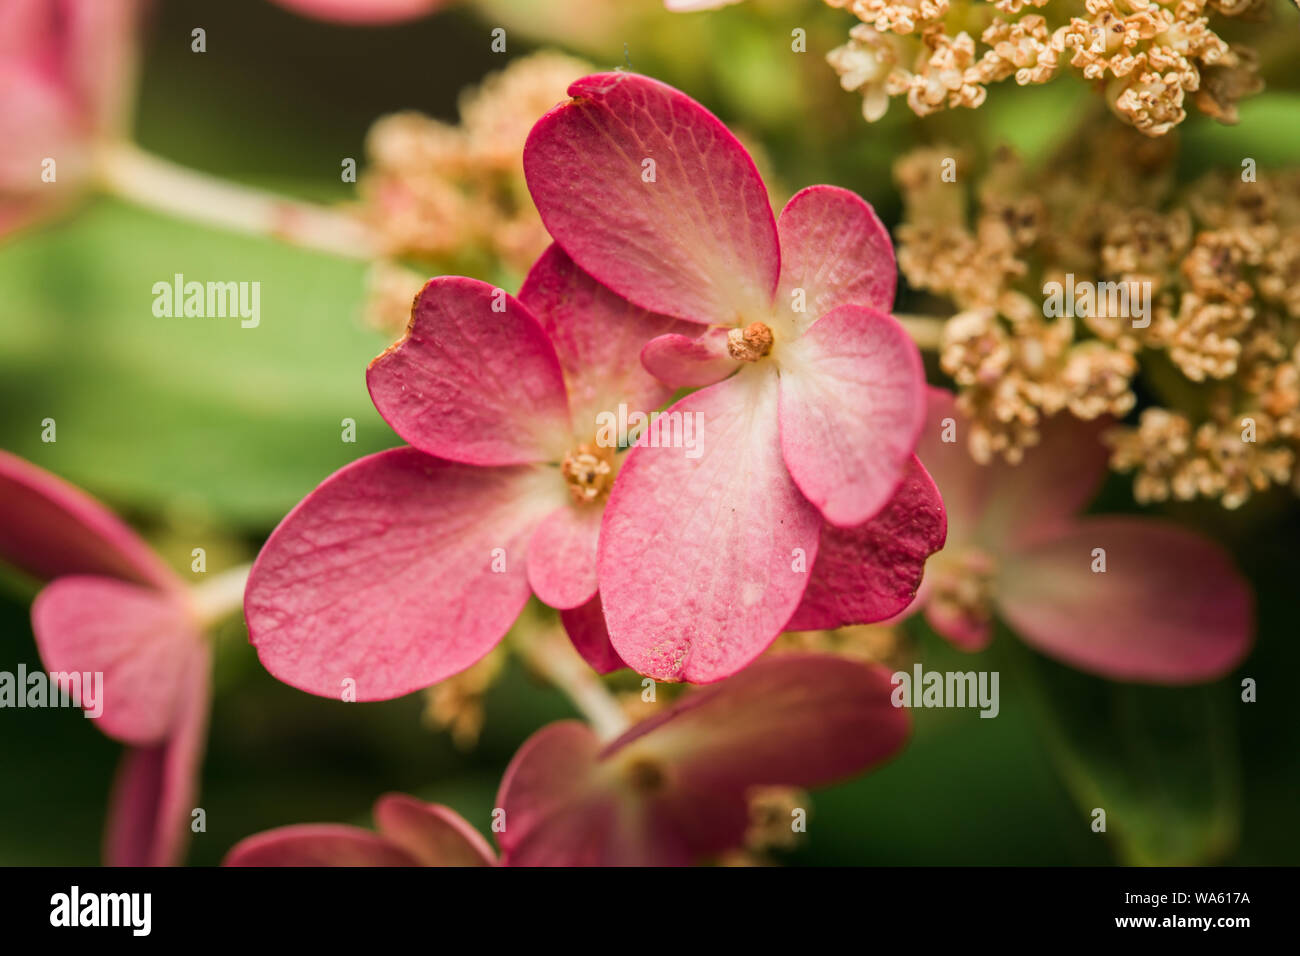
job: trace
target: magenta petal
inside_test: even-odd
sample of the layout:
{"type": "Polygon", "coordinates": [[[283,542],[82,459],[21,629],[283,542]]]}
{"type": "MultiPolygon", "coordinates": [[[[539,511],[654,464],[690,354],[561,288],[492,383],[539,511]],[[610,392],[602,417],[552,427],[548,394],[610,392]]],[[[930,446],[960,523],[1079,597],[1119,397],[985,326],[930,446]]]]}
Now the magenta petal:
{"type": "Polygon", "coordinates": [[[1222,677],[1244,657],[1252,642],[1253,618],[1250,590],[1220,546],[1199,535],[1162,520],[1119,516],[1082,519],[1067,529],[1006,557],[998,578],[998,605],[1008,624],[1030,645],[1075,667],[1113,679],[1169,684],[1195,683],[1222,677]],[[1093,573],[1097,548],[1105,549],[1105,573],[1093,573]]]}
{"type": "Polygon", "coordinates": [[[67,574],[97,574],[171,590],[184,587],[175,575],[133,531],[90,496],[52,474],[12,454],[0,450],[0,559],[9,562],[38,578],[47,579],[67,574]]]}
{"type": "Polygon", "coordinates": [[[378,411],[400,436],[413,446],[432,455],[468,464],[501,465],[562,460],[570,441],[569,416],[563,376],[555,351],[536,317],[513,297],[483,282],[458,276],[430,279],[416,300],[405,337],[372,362],[366,376],[371,396],[378,411]]]}
{"type": "Polygon", "coordinates": [[[300,824],[270,830],[244,839],[234,846],[223,861],[223,866],[248,867],[366,867],[385,866],[406,867],[422,865],[415,857],[383,836],[361,828],[337,824],[300,824]]]}
{"type": "Polygon", "coordinates": [[[375,803],[374,814],[377,827],[392,843],[404,849],[425,866],[486,866],[495,864],[495,855],[487,842],[470,824],[448,807],[424,802],[406,795],[393,793],[383,796],[375,803]]]}
{"type": "Polygon", "coordinates": [[[550,234],[586,272],[619,294],[648,310],[708,324],[733,325],[743,316],[765,314],[777,285],[780,263],[776,227],[764,185],[748,153],[720,121],[688,96],[653,79],[616,71],[584,77],[569,86],[570,100],[543,117],[534,127],[525,145],[524,164],[529,190],[550,234]]]}
{"type": "Polygon", "coordinates": [[[697,333],[699,326],[645,311],[614,294],[577,267],[558,245],[552,244],[533,266],[519,293],[519,299],[539,319],[553,344],[562,367],[568,391],[574,434],[588,442],[597,432],[601,412],[616,413],[620,403],[644,413],[660,407],[670,399],[673,391],[629,358],[654,337],[670,332],[697,333]]]}
{"type": "Polygon", "coordinates": [[[599,578],[609,636],[618,653],[634,670],[657,679],[710,683],[743,668],[769,645],[797,607],[807,582],[806,567],[815,561],[821,521],[815,509],[799,493],[782,462],[776,428],[777,381],[767,370],[754,368],[682,399],[670,411],[702,416],[700,456],[691,459],[682,448],[639,446],[630,451],[607,504],[600,545],[599,578]]]}
{"type": "Polygon", "coordinates": [[[442,6],[445,0],[273,0],[278,4],[299,14],[323,20],[347,24],[391,24],[422,17],[442,6]]]}
{"type": "Polygon", "coordinates": [[[202,637],[191,609],[177,596],[109,578],[73,575],[57,579],[40,592],[32,606],[33,629],[44,666],[51,673],[103,673],[102,715],[94,719],[100,730],[117,740],[138,745],[150,745],[163,739],[172,727],[185,694],[185,680],[195,655],[203,652],[202,637]]]}
{"type": "Polygon", "coordinates": [[[197,796],[199,769],[205,748],[209,714],[211,658],[206,652],[194,656],[186,676],[181,708],[168,739],[162,743],[142,748],[131,748],[124,754],[110,798],[103,853],[108,866],[171,866],[181,863],[191,832],[192,815],[197,796]]]}
{"type": "Polygon", "coordinates": [[[554,511],[538,525],[528,545],[527,569],[530,586],[539,599],[550,607],[563,610],[575,608],[589,601],[597,591],[597,550],[603,510],[600,506],[589,503],[567,503],[554,511]]]}
{"type": "Polygon", "coordinates": [[[576,608],[562,611],[560,615],[564,627],[574,647],[587,663],[599,674],[608,674],[627,666],[614,648],[610,641],[605,621],[603,606],[599,592],[586,603],[576,608]]]}
{"type": "Polygon", "coordinates": [[[818,507],[828,522],[843,527],[857,526],[873,517],[893,497],[916,445],[926,414],[924,373],[919,351],[902,327],[890,316],[868,307],[841,306],[814,323],[803,336],[781,348],[780,427],[783,458],[800,490],[818,507]]]}
{"type": "Polygon", "coordinates": [[[888,504],[876,517],[860,527],[843,529],[824,524],[818,554],[803,600],[785,630],[818,630],[882,621],[901,613],[915,598],[928,556],[943,547],[947,523],[938,490],[915,456],[905,471],[904,481],[888,504]]]}
{"type": "Polygon", "coordinates": [[[890,236],[870,205],[851,191],[827,185],[816,185],[801,190],[786,204],[778,220],[781,249],[781,278],[775,306],[777,310],[791,310],[799,299],[805,309],[791,313],[800,328],[840,306],[852,304],[869,306],[888,313],[892,308],[897,280],[897,268],[890,236]]]}
{"type": "Polygon", "coordinates": [[[289,514],[270,537],[254,565],[245,594],[245,612],[251,638],[266,669],[283,682],[321,696],[338,697],[354,685],[357,701],[388,699],[422,688],[471,666],[499,641],[527,601],[526,544],[536,524],[566,498],[562,482],[550,468],[478,468],[439,460],[407,447],[365,457],[333,474],[289,514]]]}
{"type": "Polygon", "coordinates": [[[667,334],[649,341],[641,351],[641,363],[655,378],[673,387],[702,387],[724,379],[738,368],[740,363],[729,355],[727,344],[727,329],[708,329],[702,335],[667,334]]]}

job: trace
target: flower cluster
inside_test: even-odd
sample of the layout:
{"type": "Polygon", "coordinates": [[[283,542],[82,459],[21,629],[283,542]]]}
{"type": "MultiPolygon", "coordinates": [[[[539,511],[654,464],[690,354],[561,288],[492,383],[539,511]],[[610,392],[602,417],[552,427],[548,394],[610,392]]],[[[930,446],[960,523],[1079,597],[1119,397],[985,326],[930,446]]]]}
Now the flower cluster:
{"type": "Polygon", "coordinates": [[[1114,468],[1138,473],[1135,491],[1140,501],[1208,496],[1236,508],[1254,491],[1290,481],[1300,432],[1297,351],[1300,335],[1300,176],[1294,170],[1211,176],[1180,190],[1172,184],[1170,148],[1129,135],[1100,137],[1092,146],[1047,164],[1046,171],[1031,177],[1011,154],[998,154],[978,184],[975,213],[967,218],[967,187],[943,180],[944,161],[954,162],[959,183],[969,181],[968,165],[957,153],[940,149],[912,153],[895,166],[907,209],[898,231],[900,268],[913,286],[947,298],[958,312],[944,325],[940,364],[959,386],[959,406],[971,419],[970,450],[983,463],[996,454],[1015,462],[1037,440],[1041,420],[1065,409],[1082,420],[1124,416],[1135,407],[1134,379],[1140,374],[1157,393],[1171,389],[1170,375],[1207,396],[1197,409],[1147,408],[1136,428],[1117,428],[1111,435],[1114,468]],[[1050,283],[1099,284],[1150,301],[1143,320],[1101,304],[1050,317],[1045,304],[1050,283]]]}
{"type": "Polygon", "coordinates": [[[1147,136],[1162,136],[1184,119],[1188,102],[1220,122],[1235,123],[1237,100],[1261,89],[1254,50],[1225,42],[1210,26],[1210,15],[1233,17],[1259,4],[1229,0],[1082,0],[1076,15],[1066,17],[1040,0],[826,0],[833,7],[848,7],[862,22],[851,29],[849,42],[827,55],[846,90],[861,90],[865,119],[873,122],[885,114],[890,97],[905,96],[908,107],[920,117],[953,107],[979,108],[990,84],[1013,78],[1018,85],[1043,84],[1068,67],[1100,86],[1111,109],[1147,136]]]}

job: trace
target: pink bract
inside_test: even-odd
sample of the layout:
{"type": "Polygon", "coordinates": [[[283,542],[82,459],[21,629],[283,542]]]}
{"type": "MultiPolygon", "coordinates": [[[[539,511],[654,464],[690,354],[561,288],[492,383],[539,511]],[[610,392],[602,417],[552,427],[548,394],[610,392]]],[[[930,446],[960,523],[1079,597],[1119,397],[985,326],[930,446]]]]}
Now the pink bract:
{"type": "MultiPolygon", "coordinates": [[[[891,550],[879,528],[859,534],[858,553],[883,573],[869,585],[877,600],[858,602],[854,618],[907,604],[916,590],[924,557],[943,542],[942,506],[929,480],[904,482],[916,468],[913,452],[924,418],[924,376],[918,349],[888,311],[897,273],[889,236],[867,203],[846,190],[820,185],[801,191],[774,219],[765,187],[746,151],[724,125],[688,96],[646,77],[621,72],[588,76],[570,86],[571,99],[537,122],[524,149],[525,174],[537,208],[552,236],[586,274],[635,305],[709,327],[697,336],[673,334],[652,340],[641,353],[645,367],[672,386],[707,386],[667,410],[704,423],[703,454],[688,458],[679,448],[633,447],[603,517],[598,573],[610,639],[620,656],[640,672],[662,679],[710,682],[734,673],[755,658],[799,611],[826,527],[852,535],[889,508],[913,532],[907,546],[891,550]]],[[[843,569],[847,588],[863,580],[841,549],[840,559],[822,563],[822,575],[843,569]]]]}
{"type": "Polygon", "coordinates": [[[39,579],[54,579],[38,595],[32,610],[32,625],[43,664],[49,672],[103,672],[103,711],[95,723],[105,734],[128,745],[113,788],[104,845],[104,860],[111,865],[163,865],[177,863],[183,854],[205,737],[209,698],[210,653],[183,582],[121,521],[88,495],[22,459],[0,451],[0,558],[39,579]]]}
{"type": "Polygon", "coordinates": [[[301,15],[337,23],[358,25],[362,24],[377,25],[398,23],[424,16],[446,5],[447,0],[272,0],[278,5],[301,15]]]}
{"type": "Polygon", "coordinates": [[[932,559],[917,604],[932,625],[959,646],[976,650],[990,641],[994,611],[1032,647],[1069,665],[1112,679],[1181,685],[1215,679],[1230,671],[1247,653],[1252,642],[1253,612],[1249,588],[1221,547],[1208,539],[1163,519],[1141,516],[1080,516],[1106,474],[1106,451],[1099,439],[1099,425],[1061,415],[1045,424],[1042,441],[1017,465],[976,465],[965,446],[965,422],[949,392],[931,388],[927,423],[918,452],[943,492],[949,515],[949,545],[932,559]],[[974,603],[955,596],[978,594],[974,603]]]}
{"type": "MultiPolygon", "coordinates": [[[[268,671],[288,684],[325,697],[353,690],[358,700],[386,699],[428,686],[472,665],[500,640],[532,593],[561,611],[575,611],[596,601],[598,539],[606,486],[613,480],[614,449],[597,447],[597,413],[621,403],[655,409],[672,393],[634,361],[643,343],[660,334],[691,331],[690,326],[633,306],[592,281],[556,246],[536,262],[517,299],[485,283],[463,278],[434,278],[419,295],[406,336],[372,363],[367,379],[376,408],[411,447],[384,452],[351,464],[326,480],[283,521],[265,545],[250,576],[244,605],[251,639],[268,671]]],[[[583,644],[602,647],[598,620],[573,616],[583,644]]]]}

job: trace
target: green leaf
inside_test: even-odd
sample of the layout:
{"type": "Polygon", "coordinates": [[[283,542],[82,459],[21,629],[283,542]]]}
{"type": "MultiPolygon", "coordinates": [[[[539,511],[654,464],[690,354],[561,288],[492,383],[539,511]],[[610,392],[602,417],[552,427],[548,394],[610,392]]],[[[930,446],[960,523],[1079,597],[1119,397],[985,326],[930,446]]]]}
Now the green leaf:
{"type": "Polygon", "coordinates": [[[1193,865],[1219,861],[1235,847],[1240,827],[1239,764],[1234,733],[1233,692],[1227,683],[1190,688],[1157,687],[1111,682],[1086,675],[1044,659],[1004,632],[998,641],[1018,683],[1023,683],[1055,761],[1082,812],[1077,825],[1090,828],[1095,807],[1106,810],[1106,834],[1123,862],[1134,865],[1193,865]]]}
{"type": "Polygon", "coordinates": [[[323,477],[357,457],[399,443],[372,408],[363,379],[367,363],[388,343],[359,324],[365,267],[263,240],[202,229],[106,199],[70,218],[0,247],[0,398],[5,408],[0,444],[120,505],[143,510],[180,506],[260,530],[274,523],[323,477]],[[243,329],[239,318],[155,317],[153,284],[171,282],[177,272],[196,282],[260,282],[260,325],[243,329]],[[42,441],[42,422],[49,417],[56,422],[56,442],[42,441]],[[356,420],[356,443],[342,441],[344,417],[356,420]]]}

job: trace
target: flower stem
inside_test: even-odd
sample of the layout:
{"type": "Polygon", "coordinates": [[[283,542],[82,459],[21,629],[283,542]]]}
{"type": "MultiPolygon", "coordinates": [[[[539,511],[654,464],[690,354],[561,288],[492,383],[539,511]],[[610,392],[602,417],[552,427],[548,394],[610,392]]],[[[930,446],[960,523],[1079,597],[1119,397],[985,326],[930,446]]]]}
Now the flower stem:
{"type": "Polygon", "coordinates": [[[941,317],[904,314],[895,314],[895,317],[913,339],[922,351],[937,351],[941,343],[943,330],[947,320],[941,317]]]}
{"type": "Polygon", "coordinates": [[[183,219],[287,242],[293,245],[355,259],[369,260],[377,255],[375,237],[357,217],[328,207],[286,198],[196,171],[149,153],[127,142],[102,145],[95,158],[99,184],[104,191],[155,211],[183,219]]]}
{"type": "Polygon", "coordinates": [[[252,564],[244,564],[215,574],[191,588],[190,595],[196,613],[205,627],[213,624],[235,611],[242,608],[244,591],[252,564]]]}
{"type": "Polygon", "coordinates": [[[515,647],[527,664],[568,697],[574,706],[584,717],[601,740],[608,741],[618,737],[631,723],[618,703],[598,677],[573,649],[565,634],[552,631],[515,641],[515,647]]]}

